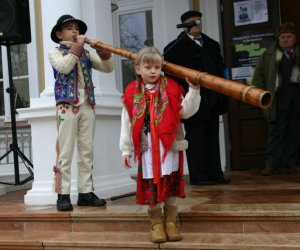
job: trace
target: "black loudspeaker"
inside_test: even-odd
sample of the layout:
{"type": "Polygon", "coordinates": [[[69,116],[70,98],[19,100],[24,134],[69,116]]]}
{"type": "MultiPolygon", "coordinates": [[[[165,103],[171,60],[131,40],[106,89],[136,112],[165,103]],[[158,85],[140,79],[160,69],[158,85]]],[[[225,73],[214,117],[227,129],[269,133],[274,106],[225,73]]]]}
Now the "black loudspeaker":
{"type": "Polygon", "coordinates": [[[30,21],[29,4],[29,0],[0,0],[0,44],[8,44],[6,43],[14,44],[27,44],[31,42],[30,21]]]}

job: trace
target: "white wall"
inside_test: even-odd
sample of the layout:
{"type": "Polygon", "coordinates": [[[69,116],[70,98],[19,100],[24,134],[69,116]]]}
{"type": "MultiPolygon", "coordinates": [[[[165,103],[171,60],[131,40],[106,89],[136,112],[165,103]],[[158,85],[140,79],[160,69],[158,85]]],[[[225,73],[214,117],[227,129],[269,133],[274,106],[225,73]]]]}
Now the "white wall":
{"type": "Polygon", "coordinates": [[[182,30],[176,28],[176,24],[181,23],[180,16],[186,11],[190,10],[190,0],[154,0],[153,27],[154,25],[154,45],[162,52],[164,47],[173,40],[177,38],[177,37],[182,30]]]}

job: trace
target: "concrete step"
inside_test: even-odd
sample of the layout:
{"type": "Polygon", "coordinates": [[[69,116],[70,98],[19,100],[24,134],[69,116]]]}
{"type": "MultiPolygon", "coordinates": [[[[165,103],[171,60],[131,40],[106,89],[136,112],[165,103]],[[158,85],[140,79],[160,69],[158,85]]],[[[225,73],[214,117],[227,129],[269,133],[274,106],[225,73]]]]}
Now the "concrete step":
{"type": "MultiPolygon", "coordinates": [[[[90,207],[80,207],[74,206],[74,210],[70,212],[57,212],[54,206],[42,207],[37,206],[31,207],[25,207],[3,210],[0,214],[0,230],[37,231],[86,232],[128,231],[133,232],[148,232],[150,225],[147,213],[147,206],[127,205],[121,206],[119,205],[96,208],[90,207]]],[[[205,233],[264,233],[268,232],[273,233],[300,233],[300,204],[200,204],[187,207],[183,205],[179,205],[179,217],[178,224],[184,233],[200,232],[205,233]]]]}
{"type": "Polygon", "coordinates": [[[273,233],[247,234],[225,233],[183,233],[183,240],[176,242],[156,243],[156,244],[149,242],[149,233],[143,232],[60,232],[34,231],[28,232],[4,231],[0,231],[0,249],[11,250],[15,249],[30,250],[40,249],[47,250],[84,250],[91,249],[95,250],[100,249],[190,249],[199,249],[203,250],[207,249],[254,250],[296,250],[300,250],[300,234],[294,234],[273,233]]]}

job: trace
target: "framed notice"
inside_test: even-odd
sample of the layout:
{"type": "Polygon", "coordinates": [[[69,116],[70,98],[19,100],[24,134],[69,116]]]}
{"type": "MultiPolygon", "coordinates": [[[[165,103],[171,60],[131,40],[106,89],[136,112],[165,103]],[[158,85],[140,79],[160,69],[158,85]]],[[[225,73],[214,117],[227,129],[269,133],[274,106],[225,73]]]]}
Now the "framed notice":
{"type": "Polygon", "coordinates": [[[262,30],[257,30],[259,31],[250,30],[237,34],[232,37],[231,45],[232,45],[232,80],[252,78],[253,72],[254,69],[261,56],[264,52],[271,44],[271,43],[275,42],[275,32],[271,29],[266,29],[262,30]]]}
{"type": "Polygon", "coordinates": [[[253,24],[264,23],[269,21],[268,7],[267,0],[247,0],[243,1],[233,2],[234,8],[234,22],[235,26],[239,26],[253,24]]]}

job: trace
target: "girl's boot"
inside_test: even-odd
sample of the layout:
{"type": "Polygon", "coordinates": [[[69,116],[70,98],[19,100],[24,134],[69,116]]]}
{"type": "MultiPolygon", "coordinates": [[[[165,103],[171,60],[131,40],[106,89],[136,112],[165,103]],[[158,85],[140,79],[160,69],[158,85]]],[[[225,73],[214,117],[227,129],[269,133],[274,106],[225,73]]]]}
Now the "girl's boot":
{"type": "Polygon", "coordinates": [[[165,231],[167,235],[167,239],[170,241],[178,241],[182,240],[182,237],[179,230],[176,225],[176,221],[178,213],[177,208],[177,206],[164,206],[165,224],[165,231]]]}
{"type": "Polygon", "coordinates": [[[167,240],[164,228],[162,221],[161,214],[162,216],[162,210],[160,207],[156,209],[149,209],[148,212],[151,223],[152,227],[151,225],[150,238],[151,242],[156,243],[166,242],[167,240]]]}

